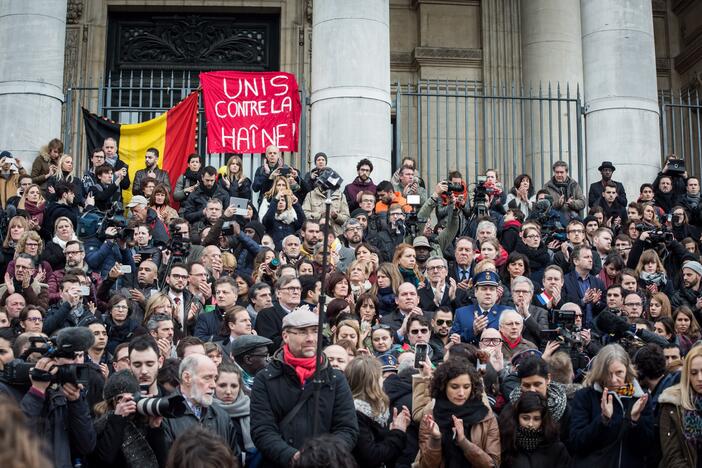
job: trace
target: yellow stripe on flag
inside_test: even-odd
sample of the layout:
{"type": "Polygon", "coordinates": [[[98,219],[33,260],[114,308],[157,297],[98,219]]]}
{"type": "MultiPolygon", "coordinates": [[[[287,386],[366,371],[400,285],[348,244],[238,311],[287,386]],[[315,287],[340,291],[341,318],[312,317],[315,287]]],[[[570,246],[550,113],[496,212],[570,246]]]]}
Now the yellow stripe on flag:
{"type": "MultiPolygon", "coordinates": [[[[129,166],[129,173],[130,179],[133,183],[136,172],[141,169],[145,169],[145,154],[147,149],[152,147],[158,149],[159,153],[159,167],[161,167],[163,161],[166,138],[167,112],[164,113],[153,119],[143,122],[135,124],[124,124],[120,126],[119,155],[120,159],[129,166]]],[[[130,190],[126,190],[122,193],[125,208],[132,197],[132,186],[130,190]]]]}

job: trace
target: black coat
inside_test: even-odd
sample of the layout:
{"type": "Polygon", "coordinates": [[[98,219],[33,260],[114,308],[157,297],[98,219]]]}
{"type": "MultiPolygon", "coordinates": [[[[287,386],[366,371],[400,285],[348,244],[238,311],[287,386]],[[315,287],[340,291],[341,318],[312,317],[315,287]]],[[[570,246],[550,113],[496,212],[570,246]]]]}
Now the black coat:
{"type": "Polygon", "coordinates": [[[191,193],[181,207],[180,214],[192,224],[205,218],[203,211],[206,206],[209,199],[216,198],[222,201],[223,209],[227,208],[229,204],[229,195],[220,185],[215,184],[211,190],[206,190],[201,183],[197,189],[191,193]]]}
{"type": "Polygon", "coordinates": [[[371,468],[394,467],[396,461],[402,453],[406,442],[406,433],[400,430],[396,429],[391,430],[381,425],[363,413],[356,411],[358,422],[359,431],[358,438],[353,454],[359,466],[371,468]]]}
{"type": "Polygon", "coordinates": [[[630,418],[631,410],[636,398],[623,398],[620,403],[616,397],[613,402],[614,410],[611,420],[605,424],[602,419],[601,406],[602,393],[591,386],[576,391],[571,404],[570,437],[569,444],[575,467],[599,468],[618,467],[636,467],[643,466],[647,454],[655,439],[652,402],[648,402],[637,423],[633,424],[630,418]]]}
{"type": "Polygon", "coordinates": [[[64,216],[69,218],[73,224],[74,231],[77,231],[77,225],[80,214],[78,207],[75,206],[57,203],[51,203],[46,206],[44,219],[40,233],[43,239],[48,240],[52,239],[54,235],[54,228],[56,220],[60,217],[64,216]]]}
{"type": "Polygon", "coordinates": [[[223,339],[225,336],[221,335],[221,333],[224,311],[218,308],[211,312],[204,312],[199,314],[196,320],[193,335],[203,341],[215,341],[223,339]]]}
{"type": "MultiPolygon", "coordinates": [[[[393,374],[387,377],[383,383],[383,389],[390,399],[391,412],[394,407],[398,412],[402,411],[402,407],[405,406],[412,412],[412,375],[419,372],[415,369],[407,369],[397,374],[393,374]]],[[[406,441],[402,456],[396,462],[396,467],[409,468],[415,460],[418,450],[418,433],[419,429],[416,422],[411,421],[406,432],[406,441]]]]}
{"type": "Polygon", "coordinates": [[[320,434],[331,434],[337,436],[339,444],[343,444],[350,452],[356,444],[359,431],[353,399],[348,383],[341,372],[330,367],[325,359],[321,375],[322,385],[319,401],[319,412],[315,415],[314,386],[309,379],[303,389],[294,368],[283,362],[282,351],[278,351],[270,363],[256,375],[251,393],[251,435],[254,443],[263,456],[261,467],[288,467],[293,456],[308,439],[320,434]],[[299,401],[305,401],[287,426],[281,427],[283,420],[299,401]],[[313,430],[315,416],[319,417],[318,433],[313,430]]]}
{"type": "Polygon", "coordinates": [[[501,468],[540,468],[544,467],[553,468],[565,468],[570,466],[571,462],[570,456],[564,444],[560,441],[555,443],[541,445],[531,452],[520,451],[506,461],[502,463],[501,468]]]}
{"type": "Polygon", "coordinates": [[[269,353],[274,353],[282,345],[282,320],[288,313],[281,307],[279,303],[274,303],[272,307],[261,310],[257,315],[255,329],[258,335],[268,338],[274,342],[269,347],[269,353]]]}

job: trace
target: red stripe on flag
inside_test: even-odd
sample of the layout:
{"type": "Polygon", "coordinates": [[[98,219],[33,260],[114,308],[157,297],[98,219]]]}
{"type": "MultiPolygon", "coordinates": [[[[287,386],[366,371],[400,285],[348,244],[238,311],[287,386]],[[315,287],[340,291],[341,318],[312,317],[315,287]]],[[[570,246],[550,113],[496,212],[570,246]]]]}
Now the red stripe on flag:
{"type": "Polygon", "coordinates": [[[187,166],[187,157],[196,150],[196,131],[199,93],[193,92],[189,96],[167,112],[166,139],[162,169],[168,173],[173,191],[175,190],[177,179],[184,173],[187,166]]]}

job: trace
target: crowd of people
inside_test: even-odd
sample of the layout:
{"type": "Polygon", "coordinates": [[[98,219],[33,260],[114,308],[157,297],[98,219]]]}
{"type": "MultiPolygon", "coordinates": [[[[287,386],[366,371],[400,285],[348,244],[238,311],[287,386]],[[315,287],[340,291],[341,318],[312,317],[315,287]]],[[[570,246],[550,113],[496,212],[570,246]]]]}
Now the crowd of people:
{"type": "Polygon", "coordinates": [[[415,161],[406,157],[390,179],[374,181],[372,161],[358,160],[355,180],[335,186],[325,153],[317,153],[309,172],[287,165],[277,147],[269,146],[252,180],[245,176],[241,155],[229,155],[223,168],[212,167],[194,153],[173,186],[154,148],[145,151],[145,166],[131,179],[113,138],[91,152],[89,167],[81,177],[57,138],[42,149],[29,171],[7,151],[0,154],[0,277],[0,422],[0,465],[28,467],[486,467],[701,467],[702,427],[702,290],[700,182],[672,155],[653,182],[643,184],[638,194],[627,194],[608,160],[600,165],[601,178],[585,191],[560,160],[543,188],[535,187],[529,174],[520,174],[509,188],[491,168],[473,184],[455,170],[432,186],[420,178],[415,161]]]}

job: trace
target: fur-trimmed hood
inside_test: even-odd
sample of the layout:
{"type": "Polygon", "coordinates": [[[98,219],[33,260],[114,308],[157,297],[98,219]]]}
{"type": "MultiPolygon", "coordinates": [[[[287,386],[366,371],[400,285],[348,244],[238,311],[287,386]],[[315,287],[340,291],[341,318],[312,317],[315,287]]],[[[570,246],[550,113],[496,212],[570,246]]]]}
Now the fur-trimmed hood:
{"type": "Polygon", "coordinates": [[[658,404],[665,404],[663,403],[672,404],[678,406],[682,405],[682,397],[681,384],[677,384],[670,387],[664,390],[661,394],[658,399],[658,404]]]}

